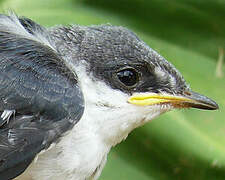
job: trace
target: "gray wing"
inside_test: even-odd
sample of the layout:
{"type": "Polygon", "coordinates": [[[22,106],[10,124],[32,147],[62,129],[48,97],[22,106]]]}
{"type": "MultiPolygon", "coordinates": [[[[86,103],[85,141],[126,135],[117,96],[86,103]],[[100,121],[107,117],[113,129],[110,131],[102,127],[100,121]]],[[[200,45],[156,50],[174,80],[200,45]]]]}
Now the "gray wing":
{"type": "Polygon", "coordinates": [[[0,15],[0,115],[2,115],[0,119],[0,180],[6,180],[11,179],[22,173],[32,161],[36,155],[40,151],[49,147],[51,143],[56,142],[61,137],[63,133],[71,129],[79,120],[83,113],[83,96],[77,81],[76,75],[70,71],[54,49],[48,43],[47,31],[42,27],[28,19],[22,18],[18,19],[17,17],[0,15]]]}

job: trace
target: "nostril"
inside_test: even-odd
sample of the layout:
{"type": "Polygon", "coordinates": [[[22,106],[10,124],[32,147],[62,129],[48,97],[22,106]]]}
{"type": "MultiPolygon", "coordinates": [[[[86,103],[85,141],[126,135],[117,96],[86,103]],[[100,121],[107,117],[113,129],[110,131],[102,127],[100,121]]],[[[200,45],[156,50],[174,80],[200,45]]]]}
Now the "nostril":
{"type": "Polygon", "coordinates": [[[187,91],[182,92],[185,94],[183,95],[186,95],[191,96],[191,92],[187,91]]]}

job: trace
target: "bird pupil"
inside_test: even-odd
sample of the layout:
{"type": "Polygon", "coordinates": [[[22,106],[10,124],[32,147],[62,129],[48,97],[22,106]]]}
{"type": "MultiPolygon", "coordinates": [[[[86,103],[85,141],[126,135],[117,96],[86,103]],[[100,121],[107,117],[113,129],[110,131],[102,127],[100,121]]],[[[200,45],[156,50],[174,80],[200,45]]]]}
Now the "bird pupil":
{"type": "Polygon", "coordinates": [[[124,85],[128,86],[132,86],[136,84],[137,82],[137,73],[132,69],[127,69],[125,70],[119,71],[117,74],[118,78],[124,85]]]}

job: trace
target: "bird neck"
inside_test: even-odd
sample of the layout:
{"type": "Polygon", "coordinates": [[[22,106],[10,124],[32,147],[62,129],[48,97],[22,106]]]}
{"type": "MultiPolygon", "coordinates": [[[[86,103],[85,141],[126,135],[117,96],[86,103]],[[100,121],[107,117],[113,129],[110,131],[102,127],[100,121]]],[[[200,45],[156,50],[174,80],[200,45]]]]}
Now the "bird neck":
{"type": "Polygon", "coordinates": [[[81,122],[83,126],[91,131],[96,135],[98,135],[101,140],[106,146],[110,148],[115,145],[119,143],[126,138],[131,131],[137,127],[145,123],[159,114],[159,111],[153,111],[149,114],[152,110],[148,107],[138,107],[131,104],[128,104],[127,100],[129,95],[125,94],[118,90],[115,90],[111,88],[103,82],[97,80],[93,81],[92,75],[88,75],[84,69],[77,66],[76,71],[78,77],[82,77],[82,81],[80,83],[84,95],[85,103],[85,107],[84,114],[82,118],[78,124],[78,126],[81,122]]]}

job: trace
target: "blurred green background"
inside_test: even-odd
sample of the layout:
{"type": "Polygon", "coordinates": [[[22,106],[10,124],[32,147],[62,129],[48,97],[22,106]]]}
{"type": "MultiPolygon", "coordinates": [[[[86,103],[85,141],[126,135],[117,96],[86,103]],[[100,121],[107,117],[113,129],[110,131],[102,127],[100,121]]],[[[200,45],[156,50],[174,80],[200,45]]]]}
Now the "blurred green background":
{"type": "Polygon", "coordinates": [[[176,110],[163,115],[142,127],[137,129],[130,134],[126,141],[112,149],[109,155],[107,163],[99,180],[114,180],[118,179],[123,180],[135,180],[139,179],[144,180],[174,180],[178,179],[185,180],[216,180],[225,180],[225,67],[224,63],[225,40],[225,0],[0,0],[0,12],[6,12],[13,9],[18,15],[26,16],[45,26],[52,26],[58,24],[79,24],[86,25],[107,23],[124,26],[132,30],[151,47],[156,50],[175,65],[181,72],[184,76],[187,82],[191,84],[192,89],[210,97],[217,101],[220,107],[219,111],[181,110],[176,110]]]}

